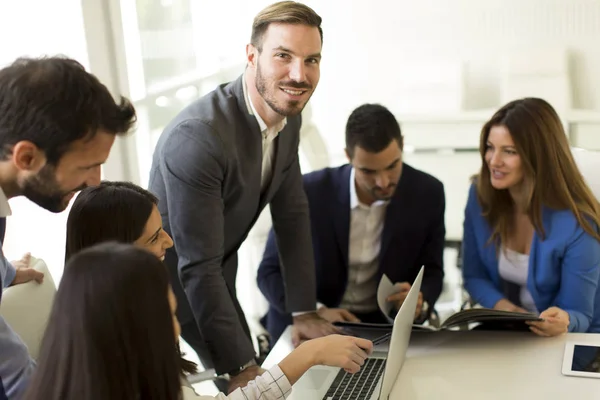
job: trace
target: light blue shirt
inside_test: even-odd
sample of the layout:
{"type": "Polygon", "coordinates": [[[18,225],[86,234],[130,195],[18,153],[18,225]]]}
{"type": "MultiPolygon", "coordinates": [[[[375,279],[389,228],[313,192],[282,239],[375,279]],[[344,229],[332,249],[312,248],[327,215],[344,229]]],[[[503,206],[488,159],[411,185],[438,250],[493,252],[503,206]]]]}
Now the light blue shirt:
{"type": "MultiPolygon", "coordinates": [[[[0,378],[8,399],[11,400],[17,400],[21,399],[27,387],[30,378],[35,368],[35,362],[30,356],[27,348],[20,338],[0,316],[0,378]]],[[[16,270],[4,256],[0,245],[0,287],[2,290],[10,285],[15,278],[16,270]]],[[[0,187],[0,217],[4,217],[10,214],[10,209],[6,197],[0,187]]]]}

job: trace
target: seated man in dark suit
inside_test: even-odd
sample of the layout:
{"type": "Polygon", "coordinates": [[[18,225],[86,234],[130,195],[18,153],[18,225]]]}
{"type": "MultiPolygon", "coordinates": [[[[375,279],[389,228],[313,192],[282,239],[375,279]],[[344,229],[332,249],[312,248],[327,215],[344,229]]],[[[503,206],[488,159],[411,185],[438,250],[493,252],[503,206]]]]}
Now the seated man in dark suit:
{"type": "MultiPolygon", "coordinates": [[[[304,175],[303,180],[309,203],[316,271],[318,312],[322,317],[332,322],[340,321],[387,322],[378,308],[376,294],[381,275],[385,274],[398,286],[399,292],[387,299],[395,304],[393,309],[399,309],[421,267],[426,266],[421,295],[415,321],[422,322],[428,318],[441,291],[444,277],[443,266],[445,194],[442,183],[435,178],[403,163],[403,137],[398,123],[392,113],[381,105],[365,104],[352,111],[346,126],[346,153],[350,163],[336,168],[327,168],[304,175]]],[[[292,316],[285,312],[285,293],[276,241],[272,230],[269,235],[263,259],[259,267],[257,281],[260,289],[269,302],[269,312],[262,321],[269,332],[274,344],[288,324],[292,324],[292,316]]]]}

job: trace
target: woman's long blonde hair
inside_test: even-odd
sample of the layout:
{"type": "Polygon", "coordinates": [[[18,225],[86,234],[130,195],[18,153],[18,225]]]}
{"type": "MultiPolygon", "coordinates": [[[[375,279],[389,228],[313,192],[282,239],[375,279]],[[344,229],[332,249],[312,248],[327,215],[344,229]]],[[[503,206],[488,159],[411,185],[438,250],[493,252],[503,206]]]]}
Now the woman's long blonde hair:
{"type": "Polygon", "coordinates": [[[478,197],[484,215],[492,228],[492,235],[489,241],[498,245],[506,242],[512,228],[515,205],[507,189],[499,190],[492,187],[489,168],[485,158],[488,138],[491,128],[495,126],[503,126],[507,128],[514,142],[515,147],[521,159],[524,176],[524,188],[526,211],[537,233],[544,240],[545,234],[542,219],[542,208],[546,207],[556,210],[570,210],[585,231],[600,241],[600,236],[596,230],[600,225],[600,205],[584,180],[574,160],[561,120],[551,105],[540,98],[525,98],[510,102],[497,111],[483,127],[480,139],[481,169],[476,180],[478,197]]]}

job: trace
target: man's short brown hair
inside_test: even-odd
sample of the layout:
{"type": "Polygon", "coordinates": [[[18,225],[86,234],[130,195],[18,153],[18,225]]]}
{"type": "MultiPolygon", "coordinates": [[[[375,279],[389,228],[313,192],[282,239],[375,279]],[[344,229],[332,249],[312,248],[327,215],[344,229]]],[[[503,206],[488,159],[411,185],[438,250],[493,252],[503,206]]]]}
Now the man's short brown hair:
{"type": "Polygon", "coordinates": [[[263,36],[270,24],[274,23],[293,24],[298,24],[310,26],[318,28],[319,33],[321,37],[321,44],[323,41],[323,32],[321,26],[322,19],[313,9],[304,4],[294,1],[280,1],[265,8],[257,14],[253,21],[251,39],[251,44],[258,49],[259,52],[262,51],[262,40],[263,36]]]}

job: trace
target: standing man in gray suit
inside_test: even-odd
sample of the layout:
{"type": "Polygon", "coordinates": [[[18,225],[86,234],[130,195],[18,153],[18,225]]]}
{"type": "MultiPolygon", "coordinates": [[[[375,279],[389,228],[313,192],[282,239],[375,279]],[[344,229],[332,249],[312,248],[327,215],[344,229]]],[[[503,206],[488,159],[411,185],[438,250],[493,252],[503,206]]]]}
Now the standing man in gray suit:
{"type": "Polygon", "coordinates": [[[248,326],[236,296],[237,252],[265,206],[269,204],[282,263],[287,311],[294,314],[294,334],[297,341],[337,332],[336,328],[316,314],[315,272],[307,201],[303,187],[298,155],[301,113],[319,82],[322,41],[321,18],[308,6],[292,1],[285,1],[268,6],[254,18],[251,43],[247,45],[247,69],[237,80],[223,85],[184,109],[166,128],[157,144],[151,169],[149,187],[158,197],[164,228],[173,237],[174,247],[166,253],[166,260],[179,301],[178,316],[182,326],[182,336],[198,353],[205,367],[214,367],[218,374],[228,373],[232,377],[229,386],[230,391],[252,379],[262,371],[257,365],[248,326]]]}

